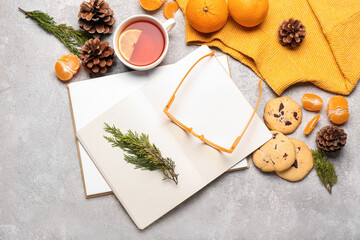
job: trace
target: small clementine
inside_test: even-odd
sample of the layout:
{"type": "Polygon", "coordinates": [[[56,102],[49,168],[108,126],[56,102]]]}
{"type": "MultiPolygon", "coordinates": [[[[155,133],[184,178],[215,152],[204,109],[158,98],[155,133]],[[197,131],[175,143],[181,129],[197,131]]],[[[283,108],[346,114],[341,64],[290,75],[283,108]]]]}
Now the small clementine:
{"type": "Polygon", "coordinates": [[[55,72],[58,78],[63,81],[67,81],[71,79],[77,72],[80,66],[80,61],[78,57],[73,54],[66,54],[68,55],[64,55],[59,59],[58,60],[55,65],[55,72]]]}
{"type": "Polygon", "coordinates": [[[253,27],[258,25],[264,21],[267,15],[269,7],[269,3],[268,0],[228,0],[229,11],[232,18],[239,24],[246,27],[253,27]]]}
{"type": "Polygon", "coordinates": [[[222,28],[225,24],[227,20],[228,16],[228,8],[226,4],[225,0],[189,0],[186,7],[186,15],[189,22],[192,27],[198,31],[204,33],[209,33],[217,31],[222,28]]]}
{"type": "Polygon", "coordinates": [[[328,116],[331,121],[336,124],[342,124],[346,122],[348,120],[349,116],[348,102],[345,97],[341,96],[335,96],[330,99],[328,104],[327,109],[328,116]]]}

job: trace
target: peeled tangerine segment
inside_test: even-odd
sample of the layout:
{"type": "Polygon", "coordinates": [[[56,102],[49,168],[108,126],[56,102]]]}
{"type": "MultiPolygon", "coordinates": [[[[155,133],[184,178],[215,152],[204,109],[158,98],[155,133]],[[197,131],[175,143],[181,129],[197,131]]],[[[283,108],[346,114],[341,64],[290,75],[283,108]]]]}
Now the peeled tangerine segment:
{"type": "Polygon", "coordinates": [[[338,109],[340,110],[332,110],[328,112],[328,116],[331,121],[336,124],[342,124],[346,122],[348,120],[349,116],[349,112],[347,111],[342,110],[338,109]]]}
{"type": "Polygon", "coordinates": [[[142,32],[141,30],[135,29],[130,29],[132,30],[127,30],[120,35],[119,42],[119,49],[122,56],[128,61],[129,61],[131,57],[134,50],[135,46],[139,39],[142,32]]]}
{"type": "Polygon", "coordinates": [[[310,134],[317,124],[320,117],[320,114],[317,114],[314,118],[309,121],[304,130],[304,132],[306,135],[310,134]]]}
{"type": "Polygon", "coordinates": [[[323,101],[322,98],[317,95],[308,93],[306,93],[305,95],[304,93],[302,100],[302,104],[304,108],[305,109],[309,111],[320,111],[323,105],[323,101]]]}
{"type": "Polygon", "coordinates": [[[63,81],[67,81],[71,79],[73,76],[74,75],[72,71],[69,71],[65,64],[62,62],[57,61],[55,65],[55,71],[58,78],[63,81]]]}
{"type": "Polygon", "coordinates": [[[163,11],[163,15],[164,13],[165,18],[169,19],[174,17],[175,12],[179,9],[179,6],[177,2],[175,1],[169,1],[171,2],[167,2],[164,6],[163,11]]]}
{"type": "Polygon", "coordinates": [[[140,5],[146,10],[151,11],[159,9],[164,3],[167,0],[139,0],[140,5]]]}
{"type": "Polygon", "coordinates": [[[76,71],[79,69],[80,65],[80,63],[79,58],[72,54],[69,54],[62,56],[60,60],[61,61],[65,63],[71,70],[76,71]]]}

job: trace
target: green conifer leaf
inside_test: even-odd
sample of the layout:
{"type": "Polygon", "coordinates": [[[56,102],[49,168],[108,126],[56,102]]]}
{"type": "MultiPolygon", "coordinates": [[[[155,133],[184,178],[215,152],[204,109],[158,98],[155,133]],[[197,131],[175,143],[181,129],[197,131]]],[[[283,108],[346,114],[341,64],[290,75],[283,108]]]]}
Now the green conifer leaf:
{"type": "Polygon", "coordinates": [[[175,162],[170,158],[164,158],[161,154],[160,150],[154,145],[156,144],[151,144],[149,140],[149,136],[143,133],[139,136],[137,132],[132,132],[130,129],[125,135],[119,129],[114,126],[109,126],[106,122],[104,130],[112,135],[112,137],[104,136],[105,139],[114,147],[119,147],[125,152],[124,156],[124,160],[127,162],[135,165],[135,169],[149,170],[152,171],[157,170],[161,170],[164,175],[163,180],[170,180],[177,184],[178,184],[178,174],[175,173],[175,162]]]}

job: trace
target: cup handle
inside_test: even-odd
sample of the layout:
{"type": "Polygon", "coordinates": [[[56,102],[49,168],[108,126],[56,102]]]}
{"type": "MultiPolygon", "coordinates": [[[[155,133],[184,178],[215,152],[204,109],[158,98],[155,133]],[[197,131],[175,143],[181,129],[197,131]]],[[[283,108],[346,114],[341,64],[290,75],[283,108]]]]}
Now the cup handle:
{"type": "Polygon", "coordinates": [[[172,18],[168,19],[165,23],[164,21],[163,25],[167,32],[170,32],[172,28],[176,25],[176,23],[174,19],[175,18],[172,18]]]}

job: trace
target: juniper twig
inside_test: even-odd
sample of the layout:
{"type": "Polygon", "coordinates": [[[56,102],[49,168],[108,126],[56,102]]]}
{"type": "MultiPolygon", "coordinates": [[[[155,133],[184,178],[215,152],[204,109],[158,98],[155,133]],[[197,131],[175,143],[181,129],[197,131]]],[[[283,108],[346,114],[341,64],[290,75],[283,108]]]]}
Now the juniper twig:
{"type": "Polygon", "coordinates": [[[154,170],[161,170],[164,175],[163,180],[169,180],[173,181],[178,185],[178,174],[175,173],[175,162],[170,158],[166,158],[162,157],[160,150],[154,145],[156,144],[151,144],[149,140],[149,136],[143,133],[139,136],[137,133],[130,130],[125,134],[124,134],[117,128],[115,126],[111,127],[105,123],[105,131],[111,134],[113,137],[104,136],[113,147],[119,147],[128,154],[125,154],[124,160],[135,165],[135,169],[140,168],[140,169],[153,171],[154,170]]]}
{"type": "Polygon", "coordinates": [[[334,166],[334,164],[329,162],[326,156],[319,150],[311,150],[313,155],[314,162],[314,166],[319,177],[321,181],[325,187],[329,192],[331,195],[333,185],[337,182],[337,177],[336,172],[334,166]]]}
{"type": "Polygon", "coordinates": [[[80,57],[81,53],[81,48],[86,41],[90,38],[86,33],[80,30],[76,30],[72,27],[65,24],[56,24],[52,17],[45,13],[38,10],[32,11],[25,11],[19,7],[19,10],[24,13],[25,13],[27,18],[29,17],[33,19],[44,29],[48,32],[52,34],[56,37],[74,54],[80,57]]]}

